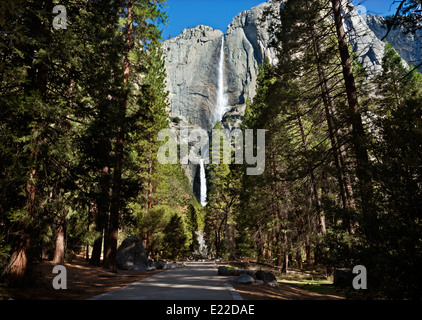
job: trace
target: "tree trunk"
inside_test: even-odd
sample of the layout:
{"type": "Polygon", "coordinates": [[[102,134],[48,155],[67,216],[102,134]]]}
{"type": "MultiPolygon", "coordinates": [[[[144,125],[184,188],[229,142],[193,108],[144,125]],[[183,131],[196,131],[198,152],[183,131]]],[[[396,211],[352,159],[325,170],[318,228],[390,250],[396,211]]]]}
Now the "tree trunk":
{"type": "MultiPolygon", "coordinates": [[[[126,113],[128,102],[128,93],[126,93],[121,105],[119,112],[119,125],[117,129],[118,134],[117,135],[115,147],[115,163],[114,167],[110,214],[110,218],[108,252],[107,251],[108,256],[104,267],[110,269],[114,272],[117,272],[116,258],[118,237],[119,223],[121,190],[123,167],[125,130],[124,129],[126,113]]],[[[129,0],[127,6],[127,16],[128,20],[126,34],[126,55],[124,63],[124,84],[129,83],[130,67],[129,55],[131,50],[132,42],[133,21],[132,12],[134,2],[133,0],[129,0]]]]}
{"type": "MultiPolygon", "coordinates": [[[[311,166],[308,166],[309,171],[311,180],[311,190],[315,199],[315,207],[317,212],[317,216],[319,220],[321,234],[326,235],[327,232],[326,229],[325,217],[323,212],[321,206],[318,190],[315,177],[314,170],[309,167],[311,166]]],[[[304,150],[307,155],[308,153],[308,147],[305,134],[302,123],[301,118],[298,111],[297,115],[298,123],[301,134],[302,144],[304,150]]]]}
{"type": "Polygon", "coordinates": [[[17,238],[14,245],[14,249],[9,262],[3,273],[3,276],[6,276],[10,285],[15,286],[19,286],[23,285],[24,279],[26,272],[28,259],[27,254],[28,248],[29,250],[30,239],[29,235],[22,233],[17,238]]]}
{"type": "MultiPolygon", "coordinates": [[[[36,211],[37,203],[37,194],[36,181],[38,177],[38,171],[36,167],[36,163],[39,156],[39,145],[41,144],[40,139],[36,137],[35,148],[31,157],[34,163],[34,167],[30,171],[30,173],[26,187],[26,216],[23,220],[19,222],[16,234],[14,241],[11,259],[2,274],[8,277],[8,282],[13,286],[19,286],[23,284],[24,278],[27,268],[28,259],[27,252],[30,246],[30,233],[31,231],[28,224],[33,220],[36,211]]],[[[34,128],[35,136],[37,136],[38,128],[34,128]]]]}
{"type": "Polygon", "coordinates": [[[335,25],[338,41],[338,47],[341,59],[343,70],[343,74],[347,97],[350,115],[350,122],[352,126],[352,142],[354,149],[356,160],[356,175],[359,181],[360,196],[362,201],[362,211],[365,215],[370,209],[370,205],[372,197],[372,181],[371,172],[369,166],[369,159],[367,149],[367,140],[362,121],[354,75],[352,66],[343,23],[343,19],[341,11],[341,0],[331,0],[333,10],[335,25]]]}
{"type": "Polygon", "coordinates": [[[283,253],[284,261],[283,266],[281,272],[287,274],[288,270],[289,262],[289,255],[288,240],[287,233],[284,233],[284,242],[283,253]]]}
{"type": "Polygon", "coordinates": [[[109,166],[104,166],[101,173],[100,188],[102,189],[100,190],[101,196],[97,200],[97,213],[95,217],[95,230],[99,233],[99,237],[95,240],[91,257],[90,263],[96,266],[100,266],[101,262],[101,251],[102,247],[103,237],[106,238],[105,228],[106,228],[108,214],[109,204],[109,191],[110,187],[109,178],[109,166]]]}
{"type": "Polygon", "coordinates": [[[53,262],[56,264],[60,264],[60,265],[64,264],[65,254],[65,231],[66,215],[64,210],[60,215],[58,220],[57,223],[57,230],[56,241],[54,257],[53,262]]]}
{"type": "Polygon", "coordinates": [[[152,163],[152,157],[150,153],[149,165],[149,169],[148,194],[148,210],[151,210],[153,206],[152,199],[153,190],[152,177],[153,166],[152,163]]]}

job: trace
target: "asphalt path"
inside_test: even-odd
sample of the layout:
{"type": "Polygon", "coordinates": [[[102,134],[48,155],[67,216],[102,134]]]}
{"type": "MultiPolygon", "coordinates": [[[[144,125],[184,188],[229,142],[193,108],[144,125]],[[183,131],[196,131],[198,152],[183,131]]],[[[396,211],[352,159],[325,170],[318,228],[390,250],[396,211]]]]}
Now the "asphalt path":
{"type": "Polygon", "coordinates": [[[240,296],[227,281],[227,277],[218,276],[215,264],[210,262],[188,262],[185,267],[168,270],[122,288],[94,297],[88,300],[241,300],[240,296]]]}

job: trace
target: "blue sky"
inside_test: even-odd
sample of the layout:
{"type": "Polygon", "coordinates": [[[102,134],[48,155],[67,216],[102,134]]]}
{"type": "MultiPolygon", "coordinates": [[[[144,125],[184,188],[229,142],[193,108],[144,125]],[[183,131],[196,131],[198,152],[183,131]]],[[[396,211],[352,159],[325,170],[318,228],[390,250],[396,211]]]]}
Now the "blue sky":
{"type": "MultiPolygon", "coordinates": [[[[196,26],[202,24],[207,25],[225,32],[229,24],[236,15],[244,10],[247,10],[265,1],[266,0],[167,0],[166,11],[169,18],[167,26],[163,27],[163,38],[166,39],[170,36],[174,37],[180,34],[183,29],[196,26]]],[[[352,3],[357,4],[362,3],[368,13],[373,14],[384,15],[391,14],[395,7],[390,11],[390,7],[394,0],[352,0],[352,3]]]]}

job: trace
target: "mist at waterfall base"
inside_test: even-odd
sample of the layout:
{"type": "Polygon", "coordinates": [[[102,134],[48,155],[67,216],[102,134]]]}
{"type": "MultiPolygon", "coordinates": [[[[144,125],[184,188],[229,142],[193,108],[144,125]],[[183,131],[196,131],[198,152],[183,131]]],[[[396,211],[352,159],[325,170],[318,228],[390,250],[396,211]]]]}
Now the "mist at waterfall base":
{"type": "MultiPolygon", "coordinates": [[[[222,36],[221,43],[219,59],[217,67],[218,67],[217,98],[216,103],[216,107],[212,116],[211,122],[213,126],[218,122],[222,120],[228,108],[228,101],[227,96],[225,90],[224,67],[225,63],[224,44],[224,36],[222,36]]],[[[204,163],[205,159],[208,154],[208,150],[201,156],[203,157],[200,161],[200,197],[201,205],[205,207],[207,204],[207,185],[205,167],[204,163]]]]}
{"type": "Polygon", "coordinates": [[[193,257],[197,259],[203,259],[208,258],[208,248],[205,242],[204,233],[204,231],[196,231],[195,234],[197,238],[198,245],[198,249],[195,250],[195,252],[193,252],[193,257]]]}

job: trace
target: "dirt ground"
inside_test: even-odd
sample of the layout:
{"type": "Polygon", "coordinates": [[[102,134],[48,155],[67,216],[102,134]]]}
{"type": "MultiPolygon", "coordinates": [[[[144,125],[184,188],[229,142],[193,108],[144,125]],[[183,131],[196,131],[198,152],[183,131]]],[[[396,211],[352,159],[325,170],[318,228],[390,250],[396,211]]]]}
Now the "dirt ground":
{"type": "MultiPolygon", "coordinates": [[[[56,275],[52,273],[54,263],[46,261],[36,266],[30,273],[33,275],[31,283],[20,289],[0,287],[0,299],[31,300],[84,300],[92,297],[130,284],[162,272],[162,270],[148,271],[120,271],[116,274],[99,267],[92,266],[81,257],[77,257],[70,263],[65,264],[67,271],[67,290],[55,290],[52,285],[53,279],[56,275]]],[[[341,299],[341,297],[328,295],[322,295],[281,283],[279,288],[272,288],[266,285],[245,285],[234,283],[233,286],[240,294],[244,300],[322,300],[341,299]]]]}
{"type": "Polygon", "coordinates": [[[343,297],[332,295],[324,295],[316,293],[285,284],[279,284],[279,288],[274,288],[267,285],[248,284],[238,284],[236,283],[232,285],[236,290],[241,295],[244,300],[337,300],[344,299],[343,297]]]}
{"type": "Polygon", "coordinates": [[[33,280],[23,288],[8,288],[0,287],[0,299],[31,300],[84,300],[100,294],[105,293],[162,272],[164,270],[144,271],[125,271],[119,270],[117,274],[109,272],[101,267],[95,267],[91,265],[84,259],[78,256],[70,263],[64,264],[67,271],[67,290],[55,290],[52,284],[54,277],[58,275],[51,273],[55,265],[53,262],[45,261],[36,266],[31,272],[33,280]]]}

